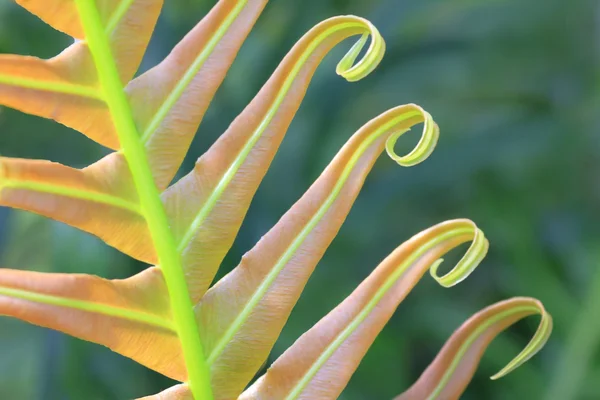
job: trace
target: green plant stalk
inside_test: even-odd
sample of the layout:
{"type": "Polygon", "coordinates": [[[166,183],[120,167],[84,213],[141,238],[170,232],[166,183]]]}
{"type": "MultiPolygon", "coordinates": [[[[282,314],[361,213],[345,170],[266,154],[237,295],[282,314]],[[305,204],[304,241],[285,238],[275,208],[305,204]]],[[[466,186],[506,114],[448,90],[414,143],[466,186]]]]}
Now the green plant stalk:
{"type": "Polygon", "coordinates": [[[132,115],[106,35],[95,2],[88,0],[75,0],[89,47],[95,63],[101,87],[104,93],[120,142],[123,153],[129,165],[139,198],[160,263],[169,293],[175,326],[180,340],[188,375],[188,384],[195,400],[209,400],[213,398],[210,382],[210,371],[206,363],[198,329],[195,319],[191,300],[183,272],[182,263],[157,189],[152,174],[145,150],[134,122],[132,115]]]}

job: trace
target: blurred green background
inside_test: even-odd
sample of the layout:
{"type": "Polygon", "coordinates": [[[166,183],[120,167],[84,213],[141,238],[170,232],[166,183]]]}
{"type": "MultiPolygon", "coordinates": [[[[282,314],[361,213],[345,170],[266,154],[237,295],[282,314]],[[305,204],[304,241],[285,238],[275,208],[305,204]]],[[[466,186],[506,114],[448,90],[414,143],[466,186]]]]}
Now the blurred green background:
{"type": "MultiPolygon", "coordinates": [[[[600,107],[600,3],[588,0],[271,0],[212,104],[183,167],[185,173],[249,101],[298,38],[320,20],[339,14],[355,14],[369,18],[385,37],[389,49],[379,68],[365,80],[351,84],[334,75],[335,65],[351,43],[339,46],[320,68],[271,168],[258,192],[237,240],[220,271],[226,273],[304,192],[346,140],[362,124],[392,106],[415,101],[431,113],[442,129],[438,148],[426,163],[404,170],[383,155],[372,172],[345,225],[316,270],[271,355],[270,362],[349,293],[397,245],[419,231],[445,219],[465,217],[475,220],[492,243],[488,257],[470,279],[451,289],[443,289],[426,276],[399,309],[371,349],[345,391],[341,399],[388,399],[410,386],[459,324],[480,308],[514,295],[530,295],[542,300],[555,319],[555,332],[545,350],[510,376],[493,382],[488,379],[526,344],[537,324],[536,317],[520,323],[493,342],[463,399],[600,399],[600,207],[600,144],[598,111],[600,107]]],[[[125,399],[159,392],[172,382],[102,347],[9,319],[0,317],[0,399],[125,399]]],[[[75,229],[29,214],[0,209],[0,265],[42,271],[85,272],[112,278],[127,277],[145,267],[75,229]]],[[[49,121],[0,108],[0,154],[16,157],[44,158],[81,168],[101,157],[106,151],[81,135],[49,121]]],[[[48,27],[8,0],[0,0],[0,52],[52,57],[69,44],[70,39],[48,27]]],[[[170,0],[165,6],[141,70],[154,66],[205,13],[214,1],[170,0]]],[[[416,131],[399,145],[408,149],[417,139],[416,131]]]]}

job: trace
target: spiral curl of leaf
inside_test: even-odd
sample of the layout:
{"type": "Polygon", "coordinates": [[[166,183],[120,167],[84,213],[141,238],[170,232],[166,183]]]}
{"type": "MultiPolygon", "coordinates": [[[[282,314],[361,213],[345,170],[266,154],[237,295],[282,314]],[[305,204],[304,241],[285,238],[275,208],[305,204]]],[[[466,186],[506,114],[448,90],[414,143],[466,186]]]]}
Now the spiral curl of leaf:
{"type": "Polygon", "coordinates": [[[487,324],[490,325],[499,320],[513,314],[528,312],[532,314],[541,314],[541,319],[537,329],[533,337],[523,350],[515,357],[503,368],[497,373],[493,375],[490,379],[495,380],[505,376],[526,362],[542,349],[551,335],[553,323],[551,315],[545,309],[541,302],[537,301],[531,306],[524,306],[505,312],[505,315],[500,315],[487,324]]]}
{"type": "Polygon", "coordinates": [[[367,30],[361,37],[352,47],[337,65],[336,73],[350,82],[358,81],[372,72],[380,62],[385,52],[385,42],[377,29],[372,23],[365,19],[351,16],[367,30]],[[356,59],[366,43],[369,37],[371,37],[371,43],[364,56],[359,62],[355,64],[356,59]]]}

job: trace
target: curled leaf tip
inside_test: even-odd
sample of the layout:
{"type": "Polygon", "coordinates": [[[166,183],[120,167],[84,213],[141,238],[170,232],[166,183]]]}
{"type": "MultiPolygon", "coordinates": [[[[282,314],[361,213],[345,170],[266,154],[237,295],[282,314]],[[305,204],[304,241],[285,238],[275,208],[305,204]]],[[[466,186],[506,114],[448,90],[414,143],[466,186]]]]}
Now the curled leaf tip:
{"type": "Polygon", "coordinates": [[[513,371],[526,362],[541,350],[548,340],[552,332],[553,322],[551,315],[546,311],[542,303],[534,299],[530,299],[530,305],[526,307],[521,307],[511,310],[510,314],[514,314],[518,312],[522,313],[528,311],[532,314],[538,313],[541,315],[541,319],[537,329],[533,337],[524,349],[503,368],[497,373],[489,378],[492,380],[496,380],[501,378],[513,371]]]}
{"type": "Polygon", "coordinates": [[[375,26],[367,20],[359,17],[351,16],[345,17],[367,31],[361,37],[351,48],[338,64],[335,72],[350,82],[354,82],[360,80],[370,74],[378,65],[382,59],[385,52],[385,41],[375,26]],[[355,62],[361,51],[364,47],[370,36],[371,40],[370,45],[362,59],[356,63],[355,62]]]}
{"type": "Polygon", "coordinates": [[[405,392],[398,396],[393,400],[404,400],[425,399],[429,400],[444,399],[459,399],[473,377],[477,367],[486,349],[497,336],[517,322],[529,316],[540,314],[541,320],[536,332],[526,347],[509,363],[499,372],[490,378],[494,380],[503,377],[524,363],[532,357],[545,345],[552,331],[552,319],[545,309],[542,303],[536,299],[527,297],[515,297],[491,305],[476,313],[466,321],[452,334],[436,357],[416,382],[405,392]]]}
{"type": "Polygon", "coordinates": [[[422,115],[423,129],[422,136],[418,143],[412,151],[406,155],[400,156],[395,152],[394,148],[397,141],[402,135],[411,129],[400,130],[389,137],[386,142],[386,150],[390,158],[402,166],[407,167],[416,165],[426,160],[431,155],[437,144],[439,137],[439,127],[434,121],[431,115],[419,106],[412,104],[407,105],[422,115]]]}
{"type": "MultiPolygon", "coordinates": [[[[451,287],[459,283],[465,279],[470,275],[483,259],[487,253],[489,247],[489,243],[484,234],[472,221],[465,220],[465,225],[472,225],[465,232],[469,231],[473,236],[472,242],[468,250],[458,263],[447,273],[441,276],[438,273],[439,267],[443,261],[443,258],[438,260],[431,266],[430,271],[431,276],[441,285],[445,287],[451,287]]],[[[462,234],[459,229],[458,233],[462,234]]]]}

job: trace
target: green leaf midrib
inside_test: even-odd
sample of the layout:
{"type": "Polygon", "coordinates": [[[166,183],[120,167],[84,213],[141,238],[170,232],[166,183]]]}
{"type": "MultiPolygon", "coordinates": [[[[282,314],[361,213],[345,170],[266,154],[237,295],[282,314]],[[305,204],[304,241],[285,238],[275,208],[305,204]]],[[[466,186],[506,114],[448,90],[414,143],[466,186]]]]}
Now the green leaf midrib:
{"type": "Polygon", "coordinates": [[[121,145],[122,151],[128,163],[158,258],[168,291],[174,324],[181,346],[188,377],[188,384],[195,399],[213,399],[210,381],[210,372],[204,358],[204,353],[181,260],[159,192],[155,184],[147,154],[136,126],[128,99],[125,93],[107,35],[103,26],[100,15],[95,3],[88,0],[75,0],[88,45],[96,67],[100,83],[121,145]]]}
{"type": "Polygon", "coordinates": [[[0,84],[27,89],[31,89],[59,94],[77,96],[99,101],[103,101],[101,94],[97,88],[89,86],[63,82],[59,82],[12,76],[10,75],[0,74],[0,84]]]}
{"type": "Polygon", "coordinates": [[[108,22],[106,25],[106,33],[111,35],[116,28],[118,24],[126,14],[132,4],[136,0],[121,0],[119,4],[115,9],[110,17],[108,22]]]}
{"type": "Polygon", "coordinates": [[[141,215],[141,210],[139,205],[122,198],[107,194],[76,189],[76,188],[38,182],[14,180],[15,179],[3,179],[0,185],[0,193],[4,188],[15,189],[30,190],[32,191],[63,196],[70,198],[88,201],[117,208],[141,215]]]}
{"type": "Polygon", "coordinates": [[[0,295],[48,305],[62,307],[100,314],[133,322],[140,323],[164,329],[175,333],[172,321],[156,315],[131,309],[122,308],[101,303],[53,295],[39,293],[26,290],[0,286],[0,295]]]}

